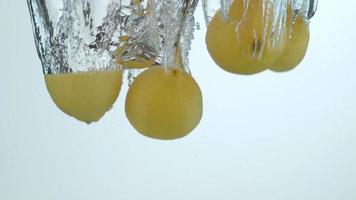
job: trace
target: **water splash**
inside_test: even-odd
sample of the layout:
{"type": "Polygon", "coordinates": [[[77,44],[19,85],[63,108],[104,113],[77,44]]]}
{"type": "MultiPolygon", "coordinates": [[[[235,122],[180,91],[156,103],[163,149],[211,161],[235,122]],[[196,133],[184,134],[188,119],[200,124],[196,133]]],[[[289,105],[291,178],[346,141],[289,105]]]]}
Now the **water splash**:
{"type": "MultiPolygon", "coordinates": [[[[36,45],[43,68],[44,74],[53,74],[99,70],[105,70],[119,67],[124,68],[124,64],[131,61],[146,64],[162,65],[166,67],[179,67],[184,66],[185,70],[189,71],[189,61],[188,57],[195,25],[194,13],[198,0],[103,0],[99,1],[89,0],[27,0],[32,20],[36,45]],[[117,63],[118,57],[123,63],[117,63]]],[[[129,77],[133,77],[141,70],[130,70],[129,77]]]]}
{"type": "MultiPolygon", "coordinates": [[[[146,30],[147,33],[144,41],[149,41],[152,49],[154,50],[156,56],[155,65],[161,65],[167,68],[178,68],[183,67],[188,72],[190,72],[189,67],[189,53],[191,46],[191,42],[194,37],[195,23],[194,14],[198,1],[199,0],[148,0],[145,16],[146,30]]],[[[143,70],[131,69],[130,72],[130,77],[134,77],[143,70]]],[[[130,79],[130,84],[134,79],[130,79]]]]}
{"type": "Polygon", "coordinates": [[[115,67],[113,57],[111,51],[118,42],[122,20],[121,4],[120,1],[104,1],[100,4],[85,0],[69,0],[65,1],[43,0],[27,0],[32,21],[37,50],[42,63],[44,74],[53,74],[84,71],[108,69],[115,67]]]}

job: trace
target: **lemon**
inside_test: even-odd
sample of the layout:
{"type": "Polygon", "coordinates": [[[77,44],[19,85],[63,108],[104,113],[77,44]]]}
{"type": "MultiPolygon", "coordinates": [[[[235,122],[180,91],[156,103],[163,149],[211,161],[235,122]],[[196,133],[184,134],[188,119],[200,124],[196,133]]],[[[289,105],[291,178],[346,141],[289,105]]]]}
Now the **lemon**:
{"type": "Polygon", "coordinates": [[[235,0],[231,5],[229,12],[229,19],[224,19],[220,11],[217,12],[209,24],[206,36],[206,42],[207,48],[212,58],[218,66],[227,71],[238,74],[248,75],[257,73],[263,71],[273,64],[282,53],[286,44],[287,37],[287,33],[285,29],[282,33],[280,41],[276,44],[273,43],[273,33],[272,26],[274,14],[273,5],[271,1],[257,0],[250,0],[248,6],[244,7],[243,1],[235,0]]]}
{"type": "Polygon", "coordinates": [[[122,72],[118,70],[114,70],[112,71],[101,71],[77,73],[71,73],[51,75],[45,75],[45,82],[49,93],[56,105],[64,112],[69,115],[74,117],[79,120],[88,123],[97,121],[112,107],[118,96],[121,88],[122,78],[122,72]]]}
{"type": "Polygon", "coordinates": [[[182,69],[169,69],[165,70],[162,66],[155,66],[144,71],[137,77],[131,86],[127,94],[125,108],[127,117],[130,122],[137,131],[146,136],[152,138],[166,140],[182,138],[190,133],[200,122],[202,115],[202,96],[200,88],[192,76],[187,73],[182,69]]]}
{"type": "Polygon", "coordinates": [[[288,71],[294,68],[302,61],[306,54],[310,38],[310,34],[309,30],[308,25],[302,16],[298,16],[292,24],[293,20],[291,16],[291,12],[288,12],[287,24],[290,31],[290,36],[285,49],[282,54],[270,68],[272,70],[278,72],[283,72],[288,71]]]}

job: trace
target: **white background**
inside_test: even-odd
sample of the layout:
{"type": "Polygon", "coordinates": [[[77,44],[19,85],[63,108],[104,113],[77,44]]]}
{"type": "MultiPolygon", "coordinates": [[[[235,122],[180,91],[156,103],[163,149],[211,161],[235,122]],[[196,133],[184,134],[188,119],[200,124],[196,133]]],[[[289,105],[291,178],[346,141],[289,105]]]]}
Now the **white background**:
{"type": "Polygon", "coordinates": [[[311,40],[308,53],[304,61],[296,70],[282,74],[276,74],[268,71],[255,76],[240,76],[227,73],[219,69],[210,59],[204,44],[205,29],[201,10],[196,14],[202,29],[197,31],[191,55],[191,69],[202,89],[204,97],[204,116],[200,125],[191,135],[181,140],[168,142],[152,140],[142,136],[133,129],[125,118],[123,106],[127,86],[123,87],[121,95],[113,109],[98,123],[88,126],[65,115],[53,104],[45,88],[41,67],[35,49],[27,6],[24,0],[0,0],[0,200],[7,200],[119,200],[263,200],[356,200],[356,41],[355,0],[320,0],[318,12],[311,24],[311,40]]]}

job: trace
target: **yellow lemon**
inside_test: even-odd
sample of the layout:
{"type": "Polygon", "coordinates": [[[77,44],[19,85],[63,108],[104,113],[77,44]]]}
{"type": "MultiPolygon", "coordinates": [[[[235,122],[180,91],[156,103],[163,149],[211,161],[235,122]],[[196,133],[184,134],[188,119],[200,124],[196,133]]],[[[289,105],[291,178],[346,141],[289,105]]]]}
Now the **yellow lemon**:
{"type": "Polygon", "coordinates": [[[166,140],[182,138],[190,133],[200,122],[202,115],[202,96],[200,88],[192,76],[181,69],[169,69],[165,70],[162,66],[155,66],[141,73],[134,81],[127,94],[126,101],[126,116],[135,129],[142,134],[151,138],[166,140]]]}
{"type": "Polygon", "coordinates": [[[118,70],[111,71],[102,71],[79,73],[73,73],[53,75],[45,75],[45,80],[48,91],[56,105],[65,113],[76,118],[81,121],[88,123],[97,121],[112,107],[118,96],[121,88],[122,78],[122,72],[118,70]]]}
{"type": "Polygon", "coordinates": [[[294,68],[302,61],[306,54],[310,38],[310,34],[308,26],[306,22],[302,16],[298,16],[292,24],[292,12],[288,12],[287,22],[290,33],[289,39],[287,43],[286,47],[283,53],[270,68],[272,70],[278,72],[283,72],[288,71],[294,68]]]}
{"type": "Polygon", "coordinates": [[[207,48],[212,58],[218,66],[229,72],[246,75],[258,73],[266,69],[275,62],[276,59],[281,55],[286,44],[287,37],[287,33],[284,28],[280,40],[277,44],[273,39],[274,35],[273,34],[272,24],[274,15],[273,4],[271,1],[255,0],[250,0],[245,8],[243,1],[235,0],[232,4],[229,11],[229,20],[224,19],[220,11],[217,12],[208,26],[206,37],[206,42],[207,48]]]}

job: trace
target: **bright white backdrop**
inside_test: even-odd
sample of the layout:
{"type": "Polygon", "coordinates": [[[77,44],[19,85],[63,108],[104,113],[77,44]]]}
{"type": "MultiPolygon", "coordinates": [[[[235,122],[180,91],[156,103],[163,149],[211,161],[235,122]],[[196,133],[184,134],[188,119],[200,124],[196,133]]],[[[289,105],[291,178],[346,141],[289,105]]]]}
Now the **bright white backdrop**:
{"type": "Polygon", "coordinates": [[[39,60],[35,51],[30,21],[25,0],[0,0],[0,200],[100,200],[142,200],[218,200],[356,200],[356,194],[356,42],[356,24],[354,16],[356,1],[344,0],[322,0],[317,14],[311,23],[311,41],[308,53],[303,63],[294,71],[282,75],[269,72],[247,77],[229,74],[217,68],[209,57],[204,44],[205,29],[201,10],[196,14],[202,29],[197,31],[191,55],[191,68],[204,93],[204,117],[199,127],[188,137],[179,141],[165,142],[148,139],[136,133],[125,118],[123,109],[124,97],[127,87],[123,87],[123,92],[115,106],[99,123],[88,126],[64,115],[55,107],[46,91],[39,60]]]}

